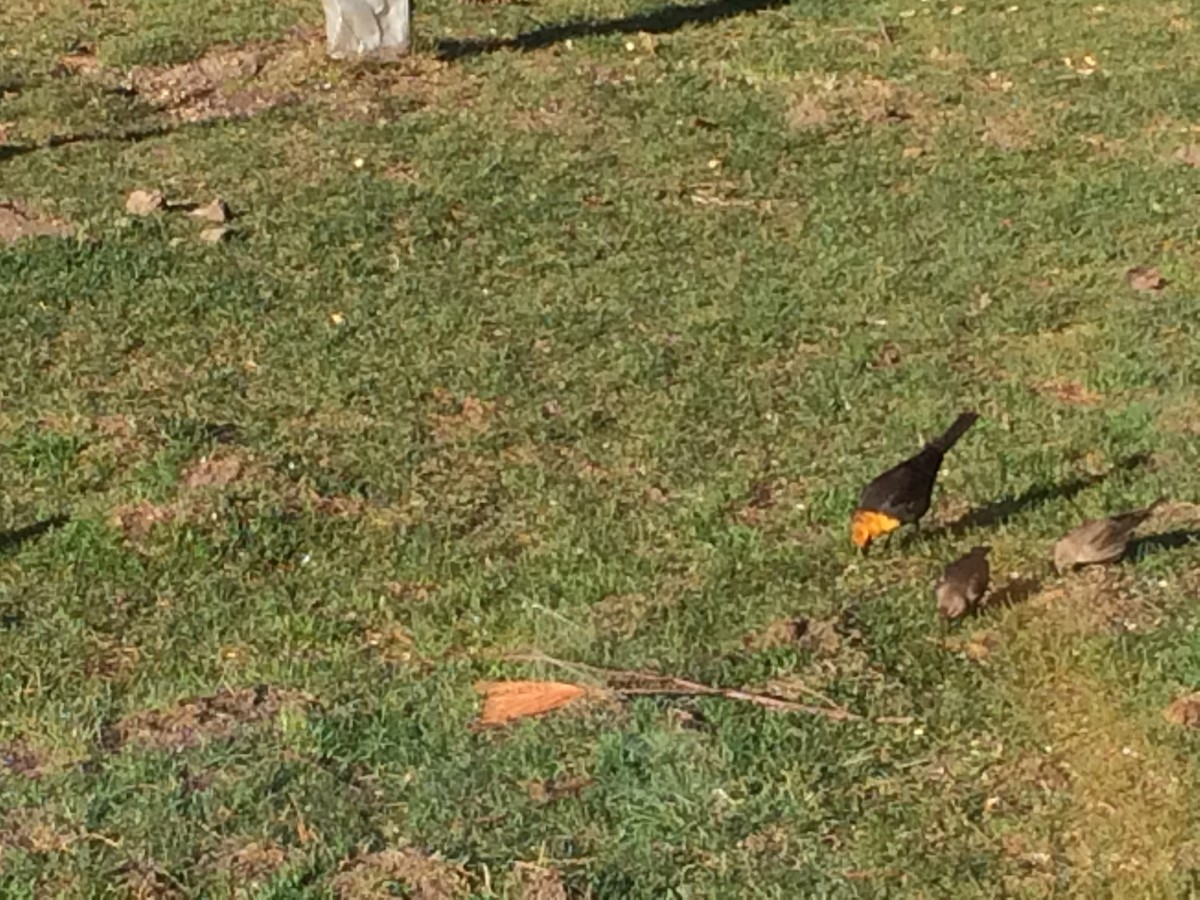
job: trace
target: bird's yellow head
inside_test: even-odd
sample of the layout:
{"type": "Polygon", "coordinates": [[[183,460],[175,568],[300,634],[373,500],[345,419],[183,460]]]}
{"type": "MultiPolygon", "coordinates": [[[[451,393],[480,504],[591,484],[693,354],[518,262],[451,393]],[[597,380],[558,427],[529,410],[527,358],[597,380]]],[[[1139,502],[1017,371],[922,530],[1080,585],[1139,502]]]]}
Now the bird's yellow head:
{"type": "Polygon", "coordinates": [[[872,541],[893,531],[900,527],[901,522],[897,519],[879,511],[863,509],[858,509],[853,512],[851,523],[851,536],[853,544],[860,549],[865,550],[872,541]]]}

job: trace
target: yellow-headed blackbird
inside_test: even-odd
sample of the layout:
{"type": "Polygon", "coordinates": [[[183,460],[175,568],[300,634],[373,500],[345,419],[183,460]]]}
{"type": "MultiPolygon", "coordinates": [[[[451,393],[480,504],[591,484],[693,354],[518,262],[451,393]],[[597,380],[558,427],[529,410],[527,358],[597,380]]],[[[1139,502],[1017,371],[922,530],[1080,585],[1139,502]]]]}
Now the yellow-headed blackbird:
{"type": "Polygon", "coordinates": [[[987,591],[990,579],[990,567],[988,559],[989,546],[977,546],[966,555],[948,565],[935,587],[938,610],[946,620],[957,619],[974,610],[987,591]]]}
{"type": "Polygon", "coordinates": [[[979,417],[976,412],[963,412],[944,434],[928,443],[915,455],[878,476],[864,488],[852,517],[851,533],[853,544],[864,551],[878,537],[889,534],[904,524],[917,524],[930,508],[932,491],[944,456],[979,417]]]}
{"type": "Polygon", "coordinates": [[[1053,557],[1054,567],[1060,574],[1079,566],[1116,562],[1125,555],[1134,530],[1151,516],[1166,500],[1161,498],[1149,507],[1086,522],[1069,532],[1056,543],[1053,557]]]}

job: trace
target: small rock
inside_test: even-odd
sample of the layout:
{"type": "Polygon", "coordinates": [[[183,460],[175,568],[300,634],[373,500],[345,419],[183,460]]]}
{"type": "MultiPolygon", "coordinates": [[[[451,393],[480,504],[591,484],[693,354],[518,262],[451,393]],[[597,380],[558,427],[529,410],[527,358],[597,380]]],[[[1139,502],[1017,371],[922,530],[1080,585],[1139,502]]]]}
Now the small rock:
{"type": "Polygon", "coordinates": [[[231,229],[219,226],[204,229],[199,234],[199,239],[203,242],[209,244],[215,244],[220,242],[226,238],[231,229]]]}
{"type": "Polygon", "coordinates": [[[231,217],[231,210],[225,201],[220,198],[215,198],[209,203],[193,210],[188,214],[194,218],[220,225],[229,221],[231,217]]]}
{"type": "Polygon", "coordinates": [[[164,208],[165,200],[163,193],[157,190],[145,190],[137,189],[127,195],[125,206],[126,211],[132,215],[143,216],[152,214],[164,208]]]}

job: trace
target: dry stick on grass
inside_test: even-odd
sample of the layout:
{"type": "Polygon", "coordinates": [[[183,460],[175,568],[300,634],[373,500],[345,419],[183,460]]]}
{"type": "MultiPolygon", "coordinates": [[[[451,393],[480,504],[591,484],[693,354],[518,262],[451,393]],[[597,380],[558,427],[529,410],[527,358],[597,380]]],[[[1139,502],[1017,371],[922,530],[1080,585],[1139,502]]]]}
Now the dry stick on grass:
{"type": "MultiPolygon", "coordinates": [[[[703,696],[716,696],[750,703],[774,710],[805,713],[824,717],[833,721],[867,721],[864,717],[853,713],[814,691],[808,691],[831,704],[826,706],[798,703],[771,695],[732,688],[723,688],[658,673],[633,670],[611,669],[561,660],[539,652],[505,655],[509,661],[539,662],[600,679],[610,691],[626,696],[646,695],[703,696]]],[[[878,724],[909,724],[912,720],[908,717],[880,717],[870,720],[878,724]]]]}

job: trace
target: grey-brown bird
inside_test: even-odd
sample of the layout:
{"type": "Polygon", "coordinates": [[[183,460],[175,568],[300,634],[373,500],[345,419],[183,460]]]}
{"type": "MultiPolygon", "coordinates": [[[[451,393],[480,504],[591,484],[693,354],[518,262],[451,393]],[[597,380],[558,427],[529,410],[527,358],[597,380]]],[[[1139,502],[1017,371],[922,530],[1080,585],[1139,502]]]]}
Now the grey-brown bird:
{"type": "Polygon", "coordinates": [[[974,610],[987,592],[990,579],[990,565],[988,560],[989,546],[977,546],[964,556],[948,565],[934,588],[939,613],[947,620],[957,619],[974,610]]]}
{"type": "Polygon", "coordinates": [[[1127,551],[1130,540],[1136,528],[1153,515],[1166,500],[1162,498],[1148,507],[1086,522],[1070,531],[1054,545],[1053,564],[1059,575],[1080,566],[1112,563],[1121,559],[1127,551]]]}

